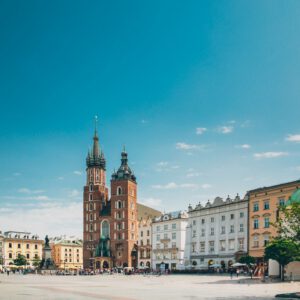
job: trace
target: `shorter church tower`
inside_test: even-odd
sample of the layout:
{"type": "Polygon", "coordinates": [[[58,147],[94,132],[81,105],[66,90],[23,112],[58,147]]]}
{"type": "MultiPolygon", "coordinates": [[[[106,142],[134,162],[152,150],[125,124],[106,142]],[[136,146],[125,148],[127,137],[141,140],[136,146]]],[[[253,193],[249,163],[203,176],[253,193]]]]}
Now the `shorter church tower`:
{"type": "Polygon", "coordinates": [[[111,247],[113,254],[114,265],[118,267],[137,267],[137,241],[138,237],[137,210],[137,187],[136,178],[128,164],[128,156],[124,148],[121,154],[121,165],[117,171],[113,173],[111,180],[111,216],[113,220],[111,227],[111,247]]]}

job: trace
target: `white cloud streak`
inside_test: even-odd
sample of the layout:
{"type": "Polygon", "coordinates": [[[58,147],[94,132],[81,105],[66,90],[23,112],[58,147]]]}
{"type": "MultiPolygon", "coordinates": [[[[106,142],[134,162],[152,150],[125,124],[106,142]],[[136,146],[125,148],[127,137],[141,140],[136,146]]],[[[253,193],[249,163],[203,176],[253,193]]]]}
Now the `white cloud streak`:
{"type": "Polygon", "coordinates": [[[81,176],[82,174],[82,172],[77,170],[73,171],[73,174],[76,175],[81,176]]]}
{"type": "Polygon", "coordinates": [[[260,159],[276,158],[286,156],[288,156],[288,153],[286,152],[264,152],[260,153],[255,153],[254,156],[255,158],[260,159]]]}
{"type": "Polygon", "coordinates": [[[297,143],[300,143],[300,134],[296,134],[292,135],[291,134],[286,137],[286,141],[297,143]]]}
{"type": "Polygon", "coordinates": [[[207,131],[207,128],[203,127],[200,127],[196,128],[196,133],[197,135],[201,135],[207,131]]]}
{"type": "Polygon", "coordinates": [[[198,185],[193,183],[184,183],[178,184],[174,182],[170,182],[164,185],[158,185],[160,184],[154,185],[152,187],[153,189],[164,190],[171,190],[183,188],[185,189],[187,188],[194,189],[198,188],[198,185]]]}
{"type": "Polygon", "coordinates": [[[234,128],[233,126],[222,126],[218,128],[218,132],[222,134],[228,134],[233,132],[234,128]]]}
{"type": "Polygon", "coordinates": [[[187,151],[194,150],[203,150],[205,147],[205,145],[188,144],[183,142],[180,142],[176,143],[176,149],[187,151]]]}

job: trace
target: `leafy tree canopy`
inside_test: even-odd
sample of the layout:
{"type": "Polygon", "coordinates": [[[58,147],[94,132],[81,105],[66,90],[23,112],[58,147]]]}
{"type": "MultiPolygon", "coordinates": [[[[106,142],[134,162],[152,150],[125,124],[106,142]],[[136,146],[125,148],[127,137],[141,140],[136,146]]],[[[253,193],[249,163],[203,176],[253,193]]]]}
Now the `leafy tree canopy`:
{"type": "Polygon", "coordinates": [[[268,259],[272,259],[277,261],[281,266],[285,266],[291,262],[300,259],[300,249],[299,244],[292,240],[292,239],[277,237],[278,238],[274,238],[266,247],[265,250],[265,258],[268,259]]]}
{"type": "Polygon", "coordinates": [[[248,265],[256,263],[255,262],[255,258],[251,256],[247,255],[243,256],[239,259],[240,264],[241,263],[246,264],[248,265]]]}
{"type": "Polygon", "coordinates": [[[27,261],[24,255],[18,254],[18,256],[15,260],[14,258],[14,264],[17,266],[23,266],[27,264],[27,261]]]}

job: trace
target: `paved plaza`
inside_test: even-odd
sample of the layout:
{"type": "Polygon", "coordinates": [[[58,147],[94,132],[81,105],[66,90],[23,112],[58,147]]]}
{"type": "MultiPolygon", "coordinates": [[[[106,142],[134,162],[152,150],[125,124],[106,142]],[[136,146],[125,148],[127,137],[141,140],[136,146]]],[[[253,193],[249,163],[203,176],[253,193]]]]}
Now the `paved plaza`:
{"type": "Polygon", "coordinates": [[[262,283],[258,280],[253,280],[242,278],[233,278],[232,280],[227,276],[184,275],[145,276],[141,275],[126,276],[122,275],[76,276],[67,276],[13,275],[7,276],[3,274],[0,277],[0,299],[62,299],[66,300],[87,299],[120,300],[136,300],[141,299],[145,300],[162,299],[188,299],[192,300],[201,299],[230,299],[234,300],[241,299],[274,299],[275,294],[300,291],[300,282],[284,283],[275,282],[273,283],[262,283]]]}

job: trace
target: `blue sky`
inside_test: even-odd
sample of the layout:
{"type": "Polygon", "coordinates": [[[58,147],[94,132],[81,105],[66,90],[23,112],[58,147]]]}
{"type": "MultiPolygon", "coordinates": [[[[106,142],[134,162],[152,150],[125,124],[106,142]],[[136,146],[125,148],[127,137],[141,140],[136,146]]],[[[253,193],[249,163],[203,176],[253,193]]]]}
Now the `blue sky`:
{"type": "Polygon", "coordinates": [[[248,189],[300,179],[300,124],[299,120],[300,102],[300,5],[299,1],[172,1],[50,1],[2,1],[0,5],[0,103],[0,230],[26,230],[43,235],[74,234],[80,236],[82,229],[82,187],[85,181],[85,156],[92,142],[94,114],[99,116],[100,143],[106,157],[108,182],[113,169],[119,167],[122,144],[126,145],[131,165],[137,177],[139,186],[139,201],[165,211],[187,208],[188,204],[238,193],[243,196],[248,189]]]}

